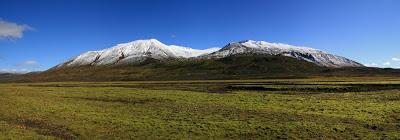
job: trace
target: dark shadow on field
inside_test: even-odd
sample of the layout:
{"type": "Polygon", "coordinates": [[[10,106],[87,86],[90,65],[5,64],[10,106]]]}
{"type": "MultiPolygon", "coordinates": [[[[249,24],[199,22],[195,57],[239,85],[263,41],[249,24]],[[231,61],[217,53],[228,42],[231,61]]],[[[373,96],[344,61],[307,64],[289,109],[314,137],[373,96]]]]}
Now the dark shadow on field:
{"type": "Polygon", "coordinates": [[[88,83],[76,84],[72,83],[60,84],[32,84],[28,86],[37,87],[83,87],[88,88],[111,87],[134,88],[144,89],[161,90],[172,90],[193,91],[213,93],[229,93],[235,91],[292,91],[299,92],[298,94],[302,94],[300,92],[317,93],[333,93],[356,92],[366,92],[388,90],[395,90],[400,89],[400,84],[340,84],[340,82],[337,84],[306,84],[302,83],[280,82],[247,82],[243,83],[237,82],[222,82],[218,83],[214,82],[187,82],[179,83],[181,82],[159,83],[135,83],[133,84],[128,82],[126,83],[98,84],[92,83],[88,83]]]}
{"type": "Polygon", "coordinates": [[[298,87],[263,87],[263,85],[243,85],[237,84],[239,85],[233,85],[226,87],[227,89],[236,90],[241,90],[262,91],[295,91],[299,92],[326,93],[334,93],[355,92],[369,92],[376,91],[389,90],[393,90],[400,89],[400,84],[335,84],[331,85],[317,84],[303,84],[299,85],[299,84],[295,85],[298,87]],[[319,86],[326,86],[324,87],[317,87],[319,86]],[[302,86],[307,86],[305,87],[300,87],[302,86]]]}
{"type": "Polygon", "coordinates": [[[112,103],[132,104],[144,104],[154,102],[164,102],[169,101],[167,102],[172,102],[172,100],[166,99],[148,98],[140,99],[134,98],[136,99],[130,98],[107,98],[103,97],[99,98],[81,97],[65,97],[63,98],[76,99],[91,101],[107,102],[112,103]]]}
{"type": "Polygon", "coordinates": [[[59,139],[71,140],[79,138],[79,134],[77,133],[65,126],[57,124],[54,124],[44,120],[37,118],[32,117],[34,116],[17,117],[13,118],[0,116],[0,120],[2,120],[10,124],[16,125],[20,128],[28,128],[33,129],[39,134],[46,136],[51,136],[55,137],[59,139]]]}

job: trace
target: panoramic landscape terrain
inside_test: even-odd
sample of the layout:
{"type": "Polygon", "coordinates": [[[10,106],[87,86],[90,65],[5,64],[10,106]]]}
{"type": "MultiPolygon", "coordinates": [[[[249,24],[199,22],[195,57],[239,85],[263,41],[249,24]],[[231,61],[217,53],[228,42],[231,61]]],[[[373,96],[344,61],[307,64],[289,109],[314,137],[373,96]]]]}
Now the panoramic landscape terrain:
{"type": "Polygon", "coordinates": [[[320,2],[309,0],[296,1],[254,0],[246,1],[238,0],[226,1],[195,0],[188,2],[179,0],[121,1],[36,1],[0,1],[0,140],[25,140],[60,139],[70,140],[113,139],[302,139],[383,139],[400,140],[400,76],[399,39],[400,34],[397,1],[332,1],[320,2]]]}
{"type": "Polygon", "coordinates": [[[198,50],[174,46],[168,46],[154,39],[130,42],[100,51],[87,52],[45,71],[22,74],[2,74],[0,87],[0,138],[31,139],[185,139],[258,139],[263,138],[276,139],[400,139],[400,70],[393,69],[370,68],[346,58],[329,54],[315,49],[263,42],[248,41],[236,43],[231,43],[220,49],[198,50]]]}

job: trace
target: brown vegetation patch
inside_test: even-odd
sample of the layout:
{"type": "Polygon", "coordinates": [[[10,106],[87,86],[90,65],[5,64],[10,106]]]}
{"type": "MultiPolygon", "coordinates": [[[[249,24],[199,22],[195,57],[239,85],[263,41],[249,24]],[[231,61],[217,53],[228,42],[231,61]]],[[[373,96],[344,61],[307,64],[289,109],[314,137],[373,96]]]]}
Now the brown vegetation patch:
{"type": "Polygon", "coordinates": [[[137,98],[102,98],[98,98],[80,97],[64,97],[67,98],[76,99],[92,101],[107,102],[114,103],[131,104],[144,104],[156,102],[163,102],[168,101],[170,102],[171,100],[164,99],[150,98],[139,99],[137,98]]]}
{"type": "Polygon", "coordinates": [[[51,136],[62,139],[69,140],[77,139],[79,136],[79,134],[73,131],[67,127],[62,125],[54,124],[48,122],[44,120],[27,118],[5,118],[1,119],[11,124],[15,124],[17,128],[23,128],[23,129],[27,128],[31,128],[39,134],[47,136],[51,136]]]}

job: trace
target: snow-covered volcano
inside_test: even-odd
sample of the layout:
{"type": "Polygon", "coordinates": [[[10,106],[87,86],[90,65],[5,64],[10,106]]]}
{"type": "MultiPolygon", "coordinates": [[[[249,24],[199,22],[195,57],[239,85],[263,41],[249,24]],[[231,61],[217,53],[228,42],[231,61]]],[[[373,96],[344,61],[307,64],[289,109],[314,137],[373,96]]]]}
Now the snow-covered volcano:
{"type": "Polygon", "coordinates": [[[210,59],[217,58],[221,58],[238,54],[259,54],[276,55],[290,57],[314,63],[321,66],[332,67],[362,67],[363,65],[349,59],[324,52],[316,49],[303,47],[298,47],[284,44],[274,43],[270,43],[262,41],[254,41],[250,40],[234,43],[230,43],[221,49],[219,48],[212,48],[203,50],[199,50],[190,48],[173,45],[166,45],[155,39],[151,39],[147,40],[139,40],[114,46],[114,47],[98,51],[90,51],[82,54],[68,61],[57,66],[57,68],[64,67],[86,66],[88,65],[97,66],[112,65],[129,64],[143,61],[149,58],[157,59],[178,58],[210,59]]]}
{"type": "Polygon", "coordinates": [[[194,49],[180,46],[172,45],[166,45],[155,39],[149,39],[147,40],[138,40],[127,43],[119,44],[111,48],[106,49],[98,51],[90,51],[82,54],[64,63],[57,66],[57,67],[61,67],[65,66],[70,67],[76,66],[95,65],[93,66],[109,65],[128,64],[142,61],[148,58],[160,59],[173,58],[188,58],[195,57],[206,54],[214,52],[221,48],[213,48],[202,50],[194,49]]]}
{"type": "Polygon", "coordinates": [[[327,53],[316,49],[304,47],[300,47],[277,43],[272,43],[261,41],[245,40],[247,41],[236,42],[230,43],[221,49],[215,52],[201,56],[199,57],[206,58],[221,58],[233,55],[240,54],[258,54],[277,55],[291,57],[301,60],[303,60],[314,63],[321,66],[332,67],[362,67],[363,65],[347,58],[327,53]]]}

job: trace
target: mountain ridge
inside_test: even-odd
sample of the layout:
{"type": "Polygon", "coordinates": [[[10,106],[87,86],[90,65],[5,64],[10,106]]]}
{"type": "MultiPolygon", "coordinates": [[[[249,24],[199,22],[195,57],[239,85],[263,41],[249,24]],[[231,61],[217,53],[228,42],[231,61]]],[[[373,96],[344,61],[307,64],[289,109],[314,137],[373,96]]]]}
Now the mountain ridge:
{"type": "Polygon", "coordinates": [[[155,39],[148,39],[146,40],[138,40],[126,43],[118,44],[116,46],[98,51],[88,51],[76,57],[56,66],[55,68],[60,68],[82,66],[94,66],[117,65],[128,65],[134,63],[138,63],[150,58],[157,59],[201,59],[222,58],[237,54],[263,54],[290,57],[305,61],[311,62],[320,66],[329,67],[364,67],[362,64],[344,57],[339,56],[327,53],[323,51],[313,48],[293,46],[291,45],[279,43],[272,43],[261,41],[248,40],[236,42],[232,42],[221,48],[212,48],[201,50],[174,45],[167,45],[155,39]]]}

